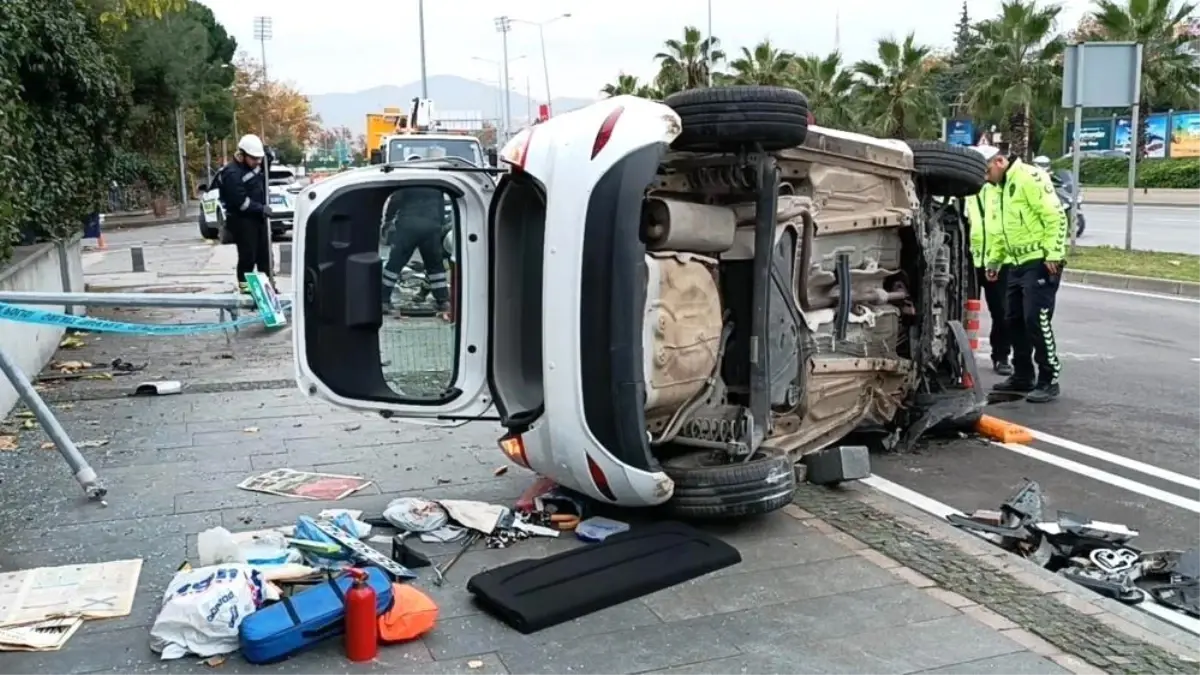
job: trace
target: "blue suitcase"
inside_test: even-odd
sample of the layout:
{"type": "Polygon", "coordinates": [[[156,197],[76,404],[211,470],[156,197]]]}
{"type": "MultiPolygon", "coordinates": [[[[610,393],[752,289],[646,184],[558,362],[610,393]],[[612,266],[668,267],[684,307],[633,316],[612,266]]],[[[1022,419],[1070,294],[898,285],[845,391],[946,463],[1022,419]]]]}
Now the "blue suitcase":
{"type": "MultiPolygon", "coordinates": [[[[344,595],[353,582],[350,576],[344,574],[258,610],[244,619],[239,627],[239,640],[241,652],[245,660],[253,664],[265,664],[283,660],[331,636],[341,635],[344,631],[344,595]]],[[[392,582],[384,570],[370,566],[362,568],[368,572],[368,584],[376,592],[376,614],[381,615],[390,609],[393,601],[392,582]]]]}

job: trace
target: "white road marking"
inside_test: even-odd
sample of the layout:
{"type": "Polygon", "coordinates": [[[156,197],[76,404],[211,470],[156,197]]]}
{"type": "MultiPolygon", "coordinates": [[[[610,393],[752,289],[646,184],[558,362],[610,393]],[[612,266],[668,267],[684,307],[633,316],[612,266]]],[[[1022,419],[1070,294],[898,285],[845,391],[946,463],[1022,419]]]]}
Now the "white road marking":
{"type": "Polygon", "coordinates": [[[1120,488],[1196,513],[1200,513],[1200,501],[1193,500],[1086,465],[1034,448],[1020,444],[1010,443],[1001,443],[993,441],[993,444],[1011,451],[1120,488]]]}
{"type": "Polygon", "coordinates": [[[1200,358],[1192,358],[1191,361],[1195,363],[1200,363],[1200,358]]]}
{"type": "MultiPolygon", "coordinates": [[[[863,484],[944,520],[948,515],[961,514],[961,511],[939,501],[916,492],[876,475],[858,481],[863,484]]],[[[1196,635],[1200,635],[1200,621],[1159,603],[1147,594],[1145,601],[1134,606],[1155,617],[1196,635]]]]}
{"type": "Polygon", "coordinates": [[[1200,304],[1200,299],[1173,295],[1169,295],[1121,289],[1115,289],[1083,284],[1068,282],[1062,282],[1060,286],[1094,291],[1111,293],[1156,299],[1200,304]]]}
{"type": "Polygon", "coordinates": [[[1080,443],[1035,430],[1028,429],[1035,439],[1058,446],[1062,448],[1151,476],[1191,488],[1200,491],[1200,479],[1187,476],[1080,443]]]}

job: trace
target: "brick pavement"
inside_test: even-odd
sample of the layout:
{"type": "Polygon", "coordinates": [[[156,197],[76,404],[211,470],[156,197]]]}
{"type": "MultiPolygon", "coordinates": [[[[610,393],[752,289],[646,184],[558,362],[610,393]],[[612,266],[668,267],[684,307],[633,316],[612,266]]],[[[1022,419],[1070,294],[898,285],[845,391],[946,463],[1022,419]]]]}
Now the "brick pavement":
{"type": "MultiPolygon", "coordinates": [[[[1121,672],[1154,666],[1154,672],[1196,672],[1174,645],[1121,624],[1098,605],[1057,599],[1018,574],[990,569],[936,535],[938,524],[913,525],[848,492],[805,488],[797,499],[800,505],[762,519],[714,528],[745,557],[739,566],[535,634],[523,637],[478,610],[463,587],[470,574],[511,560],[545,555],[575,543],[566,539],[527,541],[506,550],[473,550],[454,568],[442,590],[420,579],[442,608],[438,628],[421,641],[383,648],[376,663],[352,667],[342,659],[338,640],[278,665],[255,668],[233,657],[220,670],[227,672],[549,673],[580,672],[1006,673],[1121,672]],[[1071,646],[1089,635],[1105,638],[1088,650],[1071,646]]],[[[142,556],[145,561],[133,613],[125,618],[88,622],[59,653],[0,655],[0,672],[207,672],[194,658],[162,663],[148,648],[148,634],[163,588],[181,561],[196,558],[196,533],[217,524],[236,531],[288,524],[336,503],[302,501],[238,490],[235,484],[257,470],[283,466],[361,475],[376,481],[369,489],[335,504],[376,513],[396,495],[456,497],[509,503],[530,482],[531,475],[514,469],[497,478],[492,471],[504,461],[494,445],[496,430],[486,423],[453,429],[412,426],[339,410],[300,395],[288,381],[291,375],[289,333],[244,329],[229,345],[221,335],[174,338],[85,337],[86,346],[59,355],[103,364],[116,358],[149,363],[142,374],[62,383],[45,391],[76,440],[107,440],[107,446],[84,450],[110,490],[108,508],[86,502],[56,452],[39,448],[45,440],[37,429],[22,434],[20,451],[0,453],[1,570],[142,556]],[[137,380],[181,378],[188,388],[183,395],[159,398],[126,397],[137,380]]],[[[119,312],[152,321],[211,320],[213,313],[119,312]]],[[[428,549],[441,558],[454,552],[454,545],[428,549]]]]}

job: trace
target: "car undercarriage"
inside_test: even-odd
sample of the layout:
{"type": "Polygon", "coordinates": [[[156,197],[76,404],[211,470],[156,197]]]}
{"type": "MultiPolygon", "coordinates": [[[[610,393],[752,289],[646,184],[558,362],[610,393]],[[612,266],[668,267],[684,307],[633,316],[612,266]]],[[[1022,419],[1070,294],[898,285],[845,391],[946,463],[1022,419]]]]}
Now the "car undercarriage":
{"type": "MultiPolygon", "coordinates": [[[[975,291],[962,198],[977,192],[983,180],[982,159],[942,143],[883,140],[829,129],[747,123],[756,109],[780,111],[780,89],[740,87],[742,123],[711,124],[674,144],[646,198],[641,235],[647,249],[647,299],[643,341],[647,431],[654,454],[676,482],[675,510],[686,516],[744,515],[777,508],[791,498],[783,477],[752,495],[704,499],[714,486],[759,481],[785,467],[857,430],[874,429],[887,447],[905,447],[934,426],[971,424],[985,403],[962,322],[965,302],[975,291]]],[[[728,88],[709,95],[708,108],[676,104],[686,131],[692,120],[711,120],[714,107],[729,112],[734,104],[728,88]]]]}

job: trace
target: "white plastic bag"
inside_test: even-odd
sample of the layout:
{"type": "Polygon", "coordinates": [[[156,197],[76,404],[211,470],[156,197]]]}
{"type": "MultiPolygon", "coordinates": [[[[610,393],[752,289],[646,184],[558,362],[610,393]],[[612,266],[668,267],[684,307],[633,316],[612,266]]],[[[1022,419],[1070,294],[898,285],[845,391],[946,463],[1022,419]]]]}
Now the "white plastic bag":
{"type": "Polygon", "coordinates": [[[225,564],[177,572],[164,594],[162,607],[151,629],[151,650],[161,653],[163,660],[175,659],[191,653],[203,658],[238,650],[238,634],[241,621],[261,605],[264,596],[259,572],[244,564],[225,564]]]}

